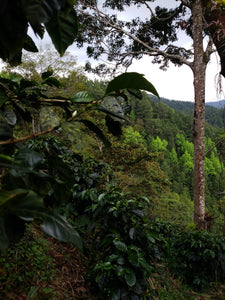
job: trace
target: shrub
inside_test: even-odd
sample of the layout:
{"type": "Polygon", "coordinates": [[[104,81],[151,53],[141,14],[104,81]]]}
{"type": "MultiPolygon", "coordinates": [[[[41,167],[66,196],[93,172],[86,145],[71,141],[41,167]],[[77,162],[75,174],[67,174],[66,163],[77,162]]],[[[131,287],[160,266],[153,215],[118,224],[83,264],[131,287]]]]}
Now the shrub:
{"type": "Polygon", "coordinates": [[[83,214],[76,218],[76,224],[82,232],[86,232],[86,237],[82,240],[86,241],[86,250],[90,255],[95,254],[90,263],[90,270],[88,280],[92,282],[92,285],[95,289],[94,293],[98,299],[148,299],[148,279],[150,275],[154,270],[154,266],[153,262],[157,254],[155,250],[155,241],[148,229],[148,222],[145,211],[148,204],[148,199],[144,197],[136,199],[131,198],[129,194],[122,194],[116,187],[109,187],[108,191],[100,193],[93,189],[84,191],[80,194],[74,193],[75,197],[80,196],[80,201],[83,201],[83,214]]]}
{"type": "Polygon", "coordinates": [[[196,289],[200,289],[208,286],[210,282],[224,282],[225,278],[225,239],[222,237],[218,237],[206,231],[189,231],[178,234],[171,243],[170,254],[168,258],[169,267],[171,271],[182,279],[186,283],[196,289]]]}

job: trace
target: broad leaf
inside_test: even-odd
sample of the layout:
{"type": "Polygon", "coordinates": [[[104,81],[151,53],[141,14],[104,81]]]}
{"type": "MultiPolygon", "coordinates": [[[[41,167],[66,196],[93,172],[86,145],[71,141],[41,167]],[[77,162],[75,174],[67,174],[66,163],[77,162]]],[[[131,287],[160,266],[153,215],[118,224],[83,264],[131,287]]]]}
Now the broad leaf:
{"type": "Polygon", "coordinates": [[[55,47],[61,56],[65,53],[66,49],[73,43],[78,31],[77,16],[74,10],[73,9],[68,13],[66,13],[62,11],[60,11],[52,17],[50,21],[46,23],[45,24],[46,29],[55,47]]]}
{"type": "Polygon", "coordinates": [[[115,239],[114,241],[113,239],[113,243],[118,250],[122,251],[126,251],[127,249],[127,247],[125,243],[115,239]]]}
{"type": "Polygon", "coordinates": [[[72,97],[71,102],[82,103],[82,102],[86,103],[91,102],[94,100],[94,97],[90,94],[88,92],[84,91],[85,92],[79,92],[72,97]]]}
{"type": "Polygon", "coordinates": [[[35,44],[31,37],[27,35],[24,40],[24,44],[23,46],[26,51],[34,52],[38,52],[38,49],[35,44]]]}
{"type": "Polygon", "coordinates": [[[38,28],[39,28],[39,24],[44,23],[50,20],[53,15],[54,14],[61,8],[62,0],[50,0],[46,1],[28,0],[30,1],[25,0],[21,0],[23,11],[25,14],[28,21],[32,27],[35,33],[36,33],[38,28]]]}
{"type": "Polygon", "coordinates": [[[82,123],[97,135],[98,138],[102,140],[102,141],[105,145],[106,146],[110,146],[111,144],[105,136],[99,127],[98,127],[92,122],[88,120],[79,120],[77,121],[82,123]]]}
{"type": "Polygon", "coordinates": [[[6,107],[3,112],[3,115],[5,119],[9,125],[14,126],[16,124],[17,120],[16,114],[15,113],[13,109],[9,107],[6,107]]]}
{"type": "Polygon", "coordinates": [[[105,95],[107,95],[113,92],[117,92],[117,91],[125,89],[136,90],[144,90],[149,92],[159,97],[159,96],[155,88],[149,81],[145,79],[143,75],[135,72],[130,72],[132,73],[125,73],[116,77],[108,84],[105,95]]]}
{"type": "Polygon", "coordinates": [[[12,200],[18,201],[21,199],[19,198],[24,198],[27,194],[28,192],[23,190],[11,191],[12,192],[1,190],[0,191],[0,213],[1,215],[3,211],[1,211],[6,205],[9,206],[12,200]]]}
{"type": "Polygon", "coordinates": [[[50,65],[45,73],[44,71],[41,75],[42,80],[44,80],[48,78],[53,75],[53,70],[51,66],[50,65]]]}
{"type": "Polygon", "coordinates": [[[127,285],[131,287],[135,285],[136,281],[136,277],[134,271],[132,269],[126,268],[125,271],[124,275],[126,283],[127,283],[127,285]]]}
{"type": "Polygon", "coordinates": [[[20,217],[28,218],[32,218],[36,216],[36,211],[38,211],[38,209],[43,209],[44,207],[44,203],[42,197],[36,194],[35,192],[27,190],[21,189],[17,189],[12,191],[12,192],[15,196],[8,200],[5,204],[6,207],[7,205],[7,210],[11,212],[11,213],[20,217]]]}
{"type": "Polygon", "coordinates": [[[26,33],[28,27],[27,20],[23,13],[18,1],[16,1],[12,6],[12,1],[1,0],[0,23],[0,56],[5,60],[7,60],[13,65],[19,64],[21,61],[22,50],[26,33]]]}
{"type": "Polygon", "coordinates": [[[123,120],[128,121],[127,118],[126,118],[119,113],[116,113],[106,108],[105,106],[101,105],[96,108],[96,109],[101,111],[113,117],[119,118],[119,119],[123,120]]]}
{"type": "Polygon", "coordinates": [[[22,166],[27,167],[28,167],[33,170],[33,169],[43,161],[43,155],[35,151],[33,151],[29,149],[20,149],[15,155],[15,161],[21,164],[22,166]]]}
{"type": "Polygon", "coordinates": [[[12,164],[13,162],[13,161],[12,157],[2,154],[0,154],[0,166],[3,162],[3,164],[7,163],[5,164],[12,164]]]}
{"type": "MultiPolygon", "coordinates": [[[[46,78],[43,83],[48,85],[49,86],[54,86],[58,88],[62,87],[62,85],[59,80],[53,77],[48,77],[50,78],[46,78]]],[[[47,73],[46,71],[45,73],[47,73]]]]}
{"type": "Polygon", "coordinates": [[[49,235],[61,241],[66,242],[70,242],[74,244],[79,250],[82,250],[82,241],[77,231],[76,232],[73,228],[67,221],[64,217],[57,215],[52,214],[49,212],[45,214],[43,223],[41,226],[42,230],[49,235]]]}

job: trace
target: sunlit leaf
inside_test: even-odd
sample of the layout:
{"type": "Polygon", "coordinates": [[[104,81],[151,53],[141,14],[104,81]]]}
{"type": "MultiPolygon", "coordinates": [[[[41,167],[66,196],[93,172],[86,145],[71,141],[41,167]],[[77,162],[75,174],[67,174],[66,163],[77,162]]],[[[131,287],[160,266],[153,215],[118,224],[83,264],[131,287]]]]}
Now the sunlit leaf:
{"type": "Polygon", "coordinates": [[[94,99],[94,97],[89,93],[85,91],[83,92],[79,92],[72,97],[71,102],[82,102],[80,103],[85,102],[85,103],[92,102],[94,99]]]}

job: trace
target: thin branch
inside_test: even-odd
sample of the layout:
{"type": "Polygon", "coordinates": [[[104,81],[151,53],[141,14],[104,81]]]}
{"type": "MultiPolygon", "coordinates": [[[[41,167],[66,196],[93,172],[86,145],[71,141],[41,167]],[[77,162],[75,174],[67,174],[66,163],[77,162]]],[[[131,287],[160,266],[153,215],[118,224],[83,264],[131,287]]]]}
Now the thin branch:
{"type": "Polygon", "coordinates": [[[218,142],[205,152],[205,156],[215,148],[218,146],[216,145],[220,145],[219,144],[224,142],[225,141],[225,137],[224,137],[222,138],[218,141],[218,142]]]}
{"type": "Polygon", "coordinates": [[[160,49],[154,48],[150,46],[123,28],[118,25],[114,22],[104,13],[97,8],[95,8],[92,6],[87,5],[83,4],[88,8],[89,8],[93,10],[98,14],[94,16],[92,16],[87,12],[82,10],[82,14],[96,19],[100,22],[105,24],[119,32],[121,32],[132,39],[132,40],[137,42],[145,47],[149,51],[146,51],[146,55],[152,56],[156,56],[161,55],[166,58],[169,59],[173,60],[177,60],[181,63],[186,65],[192,68],[193,63],[183,58],[182,56],[173,54],[169,54],[160,49]]]}
{"type": "MultiPolygon", "coordinates": [[[[13,144],[20,142],[22,142],[41,136],[47,134],[56,130],[60,128],[61,126],[62,125],[58,125],[56,126],[51,128],[47,130],[43,131],[39,133],[33,133],[27,136],[22,138],[16,139],[13,138],[5,141],[0,142],[0,145],[4,145],[13,144]]],[[[67,122],[71,122],[76,116],[76,113],[75,115],[68,119],[67,118],[67,122]]]]}

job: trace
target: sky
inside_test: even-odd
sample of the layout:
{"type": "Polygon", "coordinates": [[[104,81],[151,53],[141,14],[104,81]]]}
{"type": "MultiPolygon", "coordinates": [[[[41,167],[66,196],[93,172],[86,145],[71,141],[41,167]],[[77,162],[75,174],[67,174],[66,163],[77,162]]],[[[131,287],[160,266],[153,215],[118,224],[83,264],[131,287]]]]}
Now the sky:
{"type": "MultiPolygon", "coordinates": [[[[193,76],[191,69],[187,66],[175,67],[172,63],[166,71],[162,71],[157,64],[151,64],[152,57],[145,57],[140,60],[136,61],[128,68],[127,72],[138,72],[144,75],[146,79],[150,81],[155,87],[161,97],[167,98],[173,100],[194,101],[193,76]]],[[[217,90],[218,84],[215,83],[218,81],[218,75],[220,71],[219,58],[215,53],[211,57],[211,61],[208,65],[206,73],[206,102],[217,101],[225,98],[225,93],[223,92],[218,94],[217,90]]],[[[78,49],[74,44],[67,49],[75,58],[78,66],[84,66],[88,60],[85,49],[78,49]]],[[[124,20],[138,15],[139,16],[146,17],[146,9],[139,9],[135,8],[131,8],[121,13],[120,17],[124,20]]],[[[43,40],[37,39],[30,29],[29,34],[36,43],[38,47],[42,47],[46,44],[50,44],[50,39],[46,33],[43,40]]],[[[191,42],[185,37],[181,37],[182,47],[186,47],[191,48],[191,42]]],[[[166,5],[171,8],[178,3],[174,0],[166,0],[166,5]]],[[[165,0],[155,0],[155,5],[165,5],[165,0]]],[[[223,87],[225,92],[225,80],[223,78],[221,81],[223,87]]]]}
{"type": "MultiPolygon", "coordinates": [[[[127,72],[138,72],[144,75],[146,79],[150,81],[155,86],[161,98],[162,97],[175,100],[190,101],[194,102],[193,75],[191,69],[187,66],[176,67],[171,63],[169,68],[165,71],[161,70],[157,64],[151,64],[152,57],[144,57],[140,60],[136,61],[128,68],[127,72]]],[[[206,70],[206,102],[217,101],[225,98],[225,93],[222,92],[218,93],[218,84],[219,77],[222,86],[224,85],[225,90],[225,80],[219,76],[220,71],[219,58],[217,54],[213,54],[206,70]]],[[[124,21],[137,16],[145,18],[148,17],[148,12],[146,12],[146,8],[137,8],[127,8],[124,12],[120,13],[119,17],[124,21]]],[[[85,49],[81,50],[75,49],[73,46],[69,48],[78,58],[78,64],[84,65],[87,59],[85,56],[85,49]]],[[[166,6],[169,8],[177,7],[178,2],[174,0],[158,0],[151,4],[152,9],[155,5],[166,6]]],[[[181,36],[181,45],[185,48],[191,49],[192,43],[191,39],[183,34],[181,36]]]]}

